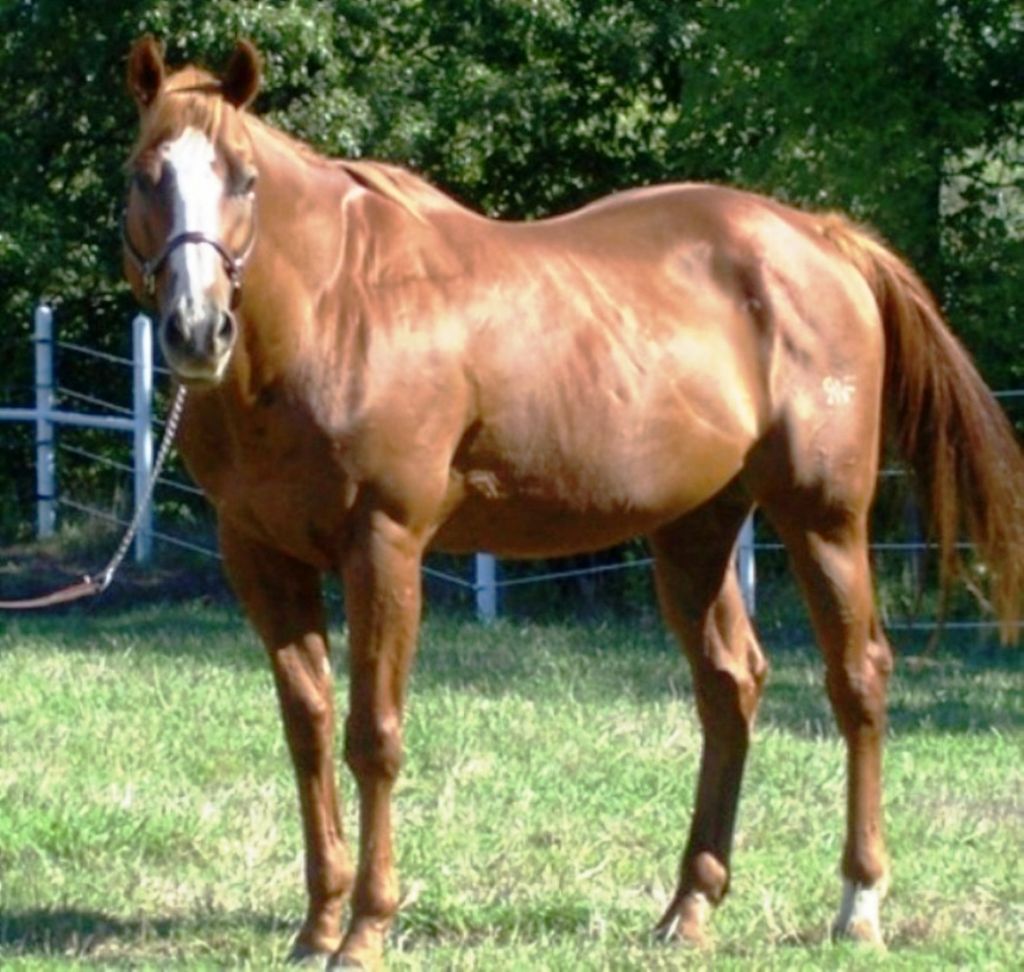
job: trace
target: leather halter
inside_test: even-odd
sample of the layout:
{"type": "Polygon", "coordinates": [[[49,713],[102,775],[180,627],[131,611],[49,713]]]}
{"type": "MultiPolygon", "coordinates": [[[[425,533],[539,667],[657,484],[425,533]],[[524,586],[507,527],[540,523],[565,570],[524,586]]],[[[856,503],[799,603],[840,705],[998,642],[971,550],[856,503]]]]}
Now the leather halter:
{"type": "Polygon", "coordinates": [[[220,257],[231,287],[230,305],[233,310],[238,305],[241,295],[241,275],[254,247],[256,239],[256,225],[254,212],[248,239],[238,256],[233,256],[220,241],[200,231],[188,231],[178,234],[167,241],[161,250],[152,259],[146,259],[131,239],[127,228],[127,206],[122,214],[121,226],[122,240],[127,253],[141,274],[146,295],[153,301],[156,296],[156,277],[173,252],[180,247],[189,244],[203,244],[212,247],[220,257]]]}

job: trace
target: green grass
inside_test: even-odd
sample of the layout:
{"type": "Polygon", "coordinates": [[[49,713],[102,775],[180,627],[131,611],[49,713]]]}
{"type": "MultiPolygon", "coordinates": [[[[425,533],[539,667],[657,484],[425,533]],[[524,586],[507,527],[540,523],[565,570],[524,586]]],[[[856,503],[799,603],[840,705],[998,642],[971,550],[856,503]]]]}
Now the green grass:
{"type": "MultiPolygon", "coordinates": [[[[426,624],[407,720],[407,761],[397,793],[398,851],[406,903],[390,947],[392,969],[858,969],[1013,968],[1024,949],[1024,652],[977,649],[904,657],[894,680],[886,781],[894,885],[883,915],[890,948],[886,956],[828,943],[827,929],[837,902],[845,766],[811,649],[787,648],[771,652],[774,665],[741,804],[732,895],[714,919],[715,950],[701,954],[651,945],[647,934],[670,895],[690,812],[699,742],[687,671],[658,625],[499,624],[490,628],[435,615],[426,624]]],[[[3,621],[0,630],[0,967],[24,969],[115,966],[136,968],[279,967],[303,909],[298,816],[269,674],[253,637],[231,609],[196,604],[3,621]]],[[[342,640],[336,636],[337,668],[344,670],[342,640]]]]}

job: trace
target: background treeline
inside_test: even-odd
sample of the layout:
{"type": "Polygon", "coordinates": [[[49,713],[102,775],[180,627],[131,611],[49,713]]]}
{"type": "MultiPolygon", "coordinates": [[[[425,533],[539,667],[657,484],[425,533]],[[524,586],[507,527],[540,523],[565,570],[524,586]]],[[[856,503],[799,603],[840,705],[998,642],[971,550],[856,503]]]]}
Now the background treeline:
{"type": "MultiPolygon", "coordinates": [[[[877,228],[927,278],[993,387],[1024,386],[1024,11],[1019,0],[429,0],[235,0],[101,3],[63,0],[0,0],[0,404],[20,404],[31,396],[31,308],[42,298],[56,306],[62,338],[124,352],[134,305],[121,280],[118,222],[125,182],[123,166],[136,126],[121,77],[131,40],[149,31],[166,41],[169,60],[221,65],[238,35],[253,38],[266,56],[266,83],[255,109],[329,154],[383,158],[409,165],[472,206],[502,218],[533,218],[562,211],[619,188],[677,178],[736,183],[817,209],[841,209],[877,228]]],[[[10,540],[30,517],[33,485],[28,427],[0,424],[0,540],[10,540]]],[[[95,387],[107,379],[85,376],[82,382],[95,387]]]]}

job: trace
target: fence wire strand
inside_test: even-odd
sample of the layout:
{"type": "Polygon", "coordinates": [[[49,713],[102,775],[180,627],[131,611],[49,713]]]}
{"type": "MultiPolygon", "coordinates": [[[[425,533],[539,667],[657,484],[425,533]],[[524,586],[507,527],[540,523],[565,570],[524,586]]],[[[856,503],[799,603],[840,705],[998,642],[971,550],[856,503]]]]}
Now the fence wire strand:
{"type": "Polygon", "coordinates": [[[136,365],[132,359],[80,345],[73,342],[63,341],[58,341],[54,343],[57,348],[85,356],[132,368],[136,365]]]}
{"type": "Polygon", "coordinates": [[[133,417],[134,413],[132,408],[108,402],[93,395],[69,389],[63,386],[58,386],[54,389],[56,394],[63,398],[81,402],[118,414],[133,417]]]}
{"type": "MultiPolygon", "coordinates": [[[[650,567],[654,558],[644,557],[629,561],[552,570],[528,576],[494,578],[493,585],[470,581],[451,572],[424,565],[422,574],[465,591],[478,593],[485,589],[501,590],[650,567]]],[[[53,389],[60,397],[121,415],[134,416],[133,409],[109,402],[100,397],[58,385],[53,389]]],[[[138,366],[130,358],[67,341],[55,341],[54,346],[64,351],[132,369],[138,366]]],[[[75,457],[126,473],[135,473],[133,465],[75,446],[59,443],[59,450],[75,457]]],[[[62,496],[57,498],[57,504],[87,516],[126,527],[130,521],[105,510],[62,496]]],[[[150,529],[148,534],[155,540],[211,558],[220,559],[219,553],[214,549],[166,532],[150,529]]],[[[911,553],[938,550],[935,542],[911,540],[907,541],[878,541],[870,545],[875,552],[911,553]]],[[[161,475],[156,481],[159,488],[175,490],[200,499],[204,494],[198,487],[161,475]]],[[[971,621],[946,621],[940,627],[950,630],[999,628],[999,622],[978,619],[971,621]]],[[[893,629],[931,631],[938,625],[933,621],[890,621],[886,626],[893,629]]],[[[785,548],[780,542],[757,541],[744,549],[754,553],[782,552],[785,548]]],[[[1024,389],[1007,389],[993,392],[995,399],[1006,402],[1024,400],[1024,389]]],[[[888,479],[908,475],[905,469],[894,466],[882,468],[880,475],[888,479]]],[[[153,365],[152,372],[164,379],[172,375],[166,367],[153,365]]],[[[152,416],[152,426],[162,428],[166,423],[162,417],[152,416]]],[[[961,550],[971,549],[972,544],[962,541],[956,547],[961,550]]],[[[1024,626],[1024,621],[1018,621],[1016,627],[1024,626]]]]}

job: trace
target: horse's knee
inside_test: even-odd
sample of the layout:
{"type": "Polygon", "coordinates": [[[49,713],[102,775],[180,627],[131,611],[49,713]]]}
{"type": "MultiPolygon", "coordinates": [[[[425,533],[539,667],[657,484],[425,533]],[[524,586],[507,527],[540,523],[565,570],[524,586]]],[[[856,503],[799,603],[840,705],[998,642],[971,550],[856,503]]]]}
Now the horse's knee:
{"type": "Polygon", "coordinates": [[[274,664],[279,700],[287,737],[295,762],[302,767],[315,768],[330,753],[334,724],[334,713],[332,691],[329,679],[319,680],[313,678],[305,671],[278,658],[274,664]]]}
{"type": "Polygon", "coordinates": [[[744,662],[746,670],[746,675],[741,686],[741,702],[744,713],[748,719],[752,721],[763,693],[769,670],[769,665],[755,637],[751,634],[747,640],[744,662]]]}
{"type": "Polygon", "coordinates": [[[697,703],[702,723],[717,734],[738,735],[746,740],[752,727],[767,677],[769,666],[752,633],[737,651],[704,651],[699,658],[693,660],[697,703]]]}
{"type": "Polygon", "coordinates": [[[864,651],[838,659],[828,667],[826,679],[828,691],[839,727],[844,734],[865,730],[881,731],[885,724],[887,687],[893,664],[891,649],[883,638],[869,640],[864,651]]]}
{"type": "Polygon", "coordinates": [[[403,754],[402,734],[398,719],[393,717],[383,718],[363,717],[352,713],[346,722],[345,761],[357,779],[372,777],[395,781],[402,766],[403,754]]]}
{"type": "Polygon", "coordinates": [[[330,695],[330,691],[310,683],[299,685],[289,685],[281,691],[281,701],[287,718],[303,729],[303,734],[313,739],[319,738],[324,731],[330,728],[333,720],[333,705],[330,695]]]}

